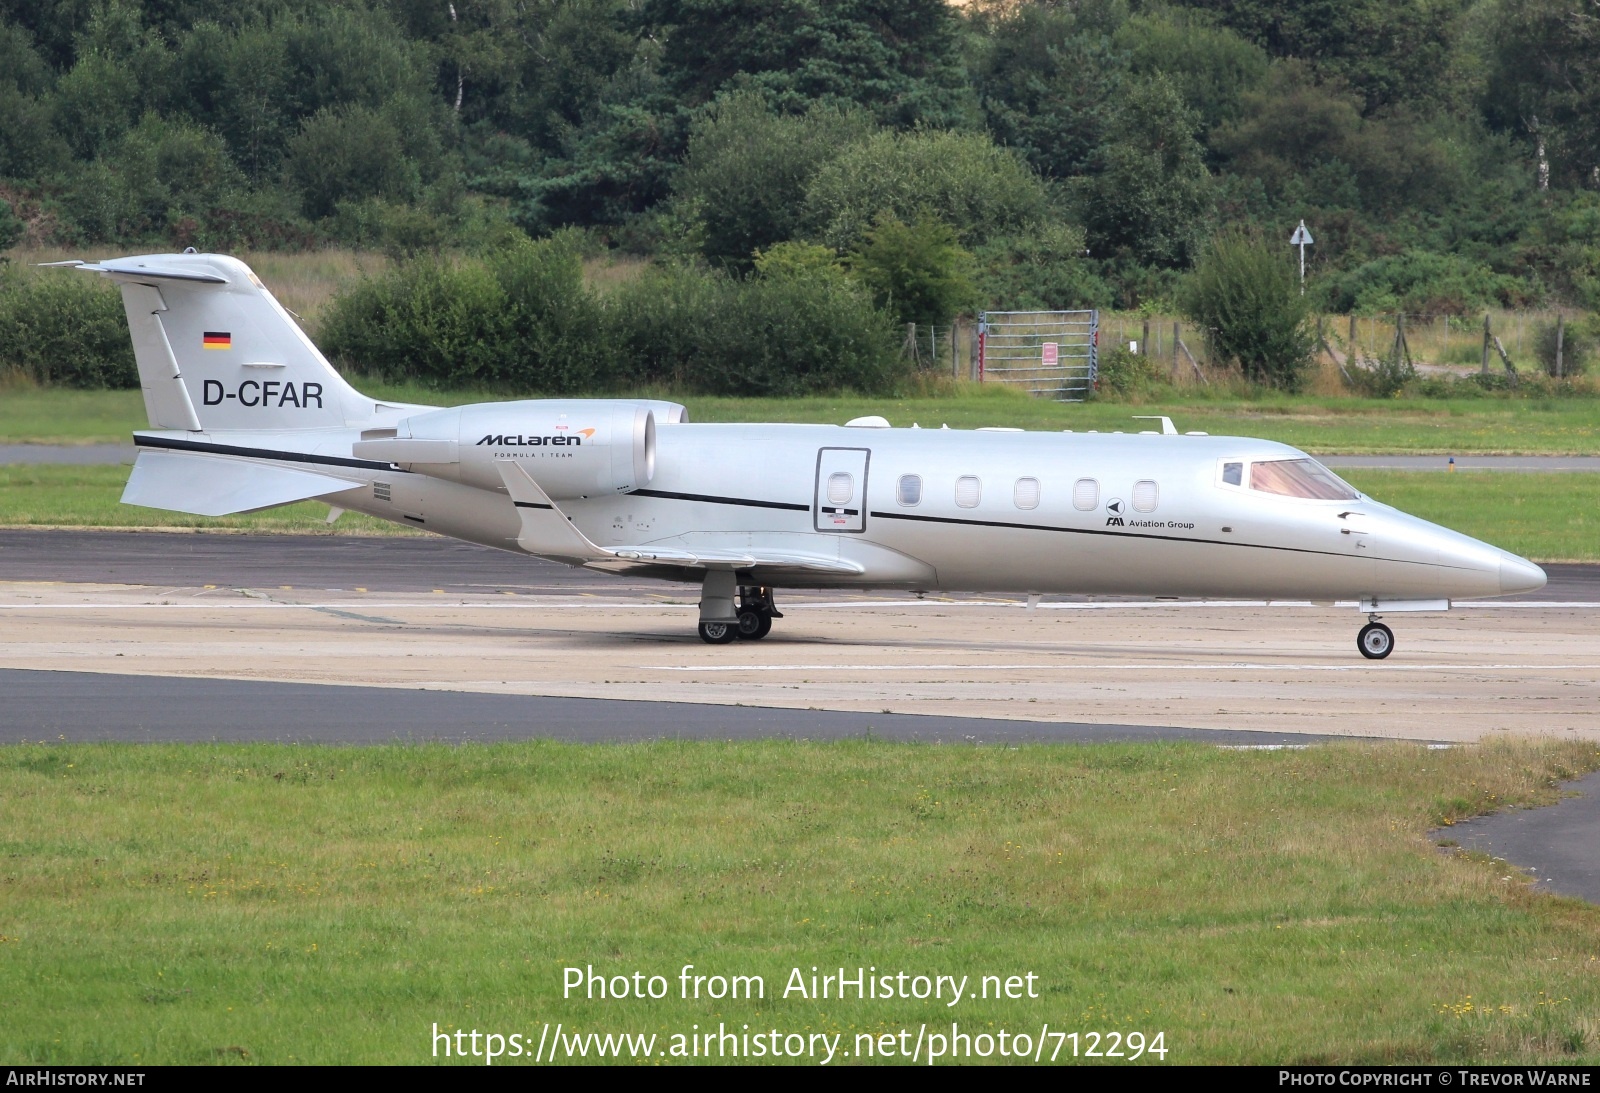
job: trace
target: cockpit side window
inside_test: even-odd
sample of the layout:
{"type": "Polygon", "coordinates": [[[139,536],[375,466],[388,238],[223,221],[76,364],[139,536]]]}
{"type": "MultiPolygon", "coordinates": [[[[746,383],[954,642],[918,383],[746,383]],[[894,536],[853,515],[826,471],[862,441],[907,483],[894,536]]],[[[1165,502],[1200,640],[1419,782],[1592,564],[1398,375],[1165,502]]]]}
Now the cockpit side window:
{"type": "Polygon", "coordinates": [[[1250,488],[1255,491],[1284,496],[1309,499],[1349,501],[1358,499],[1360,495],[1330,471],[1312,459],[1292,459],[1257,462],[1252,464],[1250,474],[1250,488]]]}
{"type": "Polygon", "coordinates": [[[1243,470],[1244,464],[1240,462],[1225,462],[1223,466],[1222,479],[1225,484],[1235,486],[1241,486],[1243,482],[1243,470]]]}

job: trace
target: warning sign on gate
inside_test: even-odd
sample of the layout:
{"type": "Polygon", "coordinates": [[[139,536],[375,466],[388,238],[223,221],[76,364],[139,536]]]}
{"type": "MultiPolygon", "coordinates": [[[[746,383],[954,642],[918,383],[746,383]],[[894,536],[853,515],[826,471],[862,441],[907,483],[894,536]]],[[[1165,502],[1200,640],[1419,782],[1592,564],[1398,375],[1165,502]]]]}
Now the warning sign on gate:
{"type": "Polygon", "coordinates": [[[1058,342],[1044,342],[1041,348],[1041,362],[1044,367],[1057,367],[1059,358],[1058,342]]]}

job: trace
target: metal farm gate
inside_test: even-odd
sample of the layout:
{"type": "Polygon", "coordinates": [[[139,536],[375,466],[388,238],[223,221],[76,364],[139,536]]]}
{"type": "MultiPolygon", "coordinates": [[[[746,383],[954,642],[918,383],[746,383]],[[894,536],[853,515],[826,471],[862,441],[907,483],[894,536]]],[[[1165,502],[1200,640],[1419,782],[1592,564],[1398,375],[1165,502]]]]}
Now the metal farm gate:
{"type": "Polygon", "coordinates": [[[1024,312],[986,312],[980,315],[978,334],[978,379],[984,382],[1001,382],[1026,387],[1031,394],[1060,401],[1083,401],[1092,392],[1097,372],[1098,311],[1024,312]]]}

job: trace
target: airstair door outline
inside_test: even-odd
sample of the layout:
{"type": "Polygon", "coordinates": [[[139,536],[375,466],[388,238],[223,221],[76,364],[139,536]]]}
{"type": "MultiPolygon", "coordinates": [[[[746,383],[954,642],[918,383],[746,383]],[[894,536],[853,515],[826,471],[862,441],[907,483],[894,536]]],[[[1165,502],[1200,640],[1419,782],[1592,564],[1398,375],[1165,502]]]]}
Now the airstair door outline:
{"type": "Polygon", "coordinates": [[[814,500],[814,526],[818,532],[862,533],[865,529],[868,466],[870,461],[870,448],[821,448],[818,453],[814,500]]]}

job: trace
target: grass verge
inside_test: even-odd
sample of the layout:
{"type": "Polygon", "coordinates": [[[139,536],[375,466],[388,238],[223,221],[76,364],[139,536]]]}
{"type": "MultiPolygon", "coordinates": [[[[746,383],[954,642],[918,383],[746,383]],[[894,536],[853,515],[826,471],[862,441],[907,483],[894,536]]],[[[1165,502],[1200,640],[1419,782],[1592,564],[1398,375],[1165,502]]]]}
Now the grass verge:
{"type": "Polygon", "coordinates": [[[1479,471],[1451,473],[1372,470],[1351,470],[1340,475],[1363,492],[1394,507],[1536,561],[1549,562],[1600,562],[1600,475],[1581,473],[1530,473],[1479,471]]]}
{"type": "Polygon", "coordinates": [[[125,527],[223,529],[310,534],[417,535],[425,533],[357,513],[346,512],[334,525],[327,525],[328,505],[318,502],[303,502],[269,510],[223,517],[208,517],[122,504],[119,499],[129,475],[130,467],[110,465],[0,464],[0,525],[55,527],[125,527]]]}
{"type": "Polygon", "coordinates": [[[5,900],[0,912],[0,1054],[13,1063],[416,1062],[432,1059],[432,1026],[537,1035],[546,1020],[577,1032],[683,1033],[714,1028],[840,1033],[854,1061],[857,1033],[943,1028],[1164,1033],[1167,1063],[1593,1062],[1600,1058],[1600,977],[1595,974],[1600,908],[1534,893],[1504,864],[1435,848],[1429,828],[1500,807],[1554,801],[1558,781],[1600,764],[1593,745],[1542,742],[1435,751],[1399,744],[1238,753],[1194,745],[983,748],[772,742],[718,744],[421,746],[384,747],[21,745],[0,749],[0,824],[5,900]],[[1036,999],[930,1001],[782,997],[793,968],[925,974],[1036,976],[1036,999]],[[562,998],[563,968],[592,966],[605,975],[661,974],[671,986],[664,1000],[562,998]],[[686,963],[702,974],[762,976],[765,1000],[681,999],[678,974],[686,963]]]}
{"type": "MultiPolygon", "coordinates": [[[[1345,478],[1383,502],[1539,561],[1600,561],[1600,476],[1574,473],[1536,474],[1473,471],[1457,473],[1386,471],[1350,471],[1345,478]]],[[[118,501],[128,475],[126,466],[0,465],[0,526],[226,528],[268,532],[325,533],[376,535],[417,535],[423,532],[349,512],[331,527],[325,523],[326,505],[309,501],[263,512],[211,518],[124,505],[118,501]]]]}
{"type": "MultiPolygon", "coordinates": [[[[1600,403],[1586,399],[1530,399],[1388,400],[1306,396],[1196,397],[1138,404],[1109,402],[1066,404],[1034,399],[1001,386],[960,385],[924,397],[882,398],[852,396],[794,399],[745,399],[649,394],[684,402],[696,422],[839,422],[876,413],[898,426],[970,428],[1000,425],[1042,430],[1136,431],[1154,424],[1135,420],[1134,415],[1168,415],[1180,429],[1257,437],[1285,442],[1315,453],[1554,454],[1600,454],[1600,403]]],[[[0,387],[0,443],[127,443],[132,430],[148,427],[139,391],[80,391],[34,387],[14,380],[0,387]]],[[[500,390],[433,391],[415,384],[388,384],[357,380],[358,388],[378,399],[439,405],[501,400],[520,396],[500,390]]]]}

